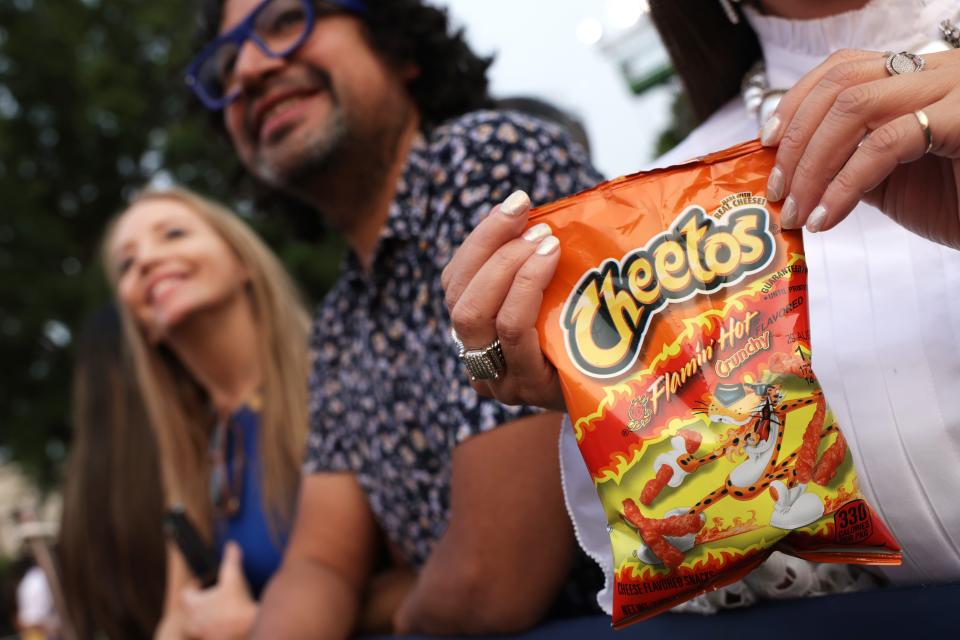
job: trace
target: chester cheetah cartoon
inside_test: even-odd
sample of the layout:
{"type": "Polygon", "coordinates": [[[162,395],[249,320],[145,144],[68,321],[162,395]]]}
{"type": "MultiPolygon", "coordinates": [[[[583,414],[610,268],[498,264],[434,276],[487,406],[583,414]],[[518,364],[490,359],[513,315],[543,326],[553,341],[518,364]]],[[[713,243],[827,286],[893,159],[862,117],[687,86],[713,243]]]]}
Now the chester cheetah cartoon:
{"type": "MultiPolygon", "coordinates": [[[[637,558],[649,564],[678,565],[683,553],[694,546],[697,533],[705,523],[704,511],[727,497],[743,501],[751,500],[768,491],[775,502],[774,511],[769,523],[773,527],[790,530],[805,526],[821,518],[825,508],[819,496],[805,490],[810,481],[824,486],[832,479],[846,452],[846,443],[838,431],[833,443],[817,461],[816,456],[822,438],[838,430],[834,424],[825,427],[826,403],[819,389],[805,397],[785,401],[779,384],[720,384],[698,410],[715,424],[732,426],[718,448],[698,456],[702,438],[696,431],[682,429],[670,441],[672,450],[657,457],[653,466],[655,477],[647,482],[640,497],[641,503],[649,506],[665,488],[678,488],[688,476],[704,466],[724,457],[733,460],[744,458],[728,475],[724,483],[706,495],[692,507],[671,510],[660,520],[644,518],[632,500],[623,501],[626,520],[639,530],[646,543],[635,552],[637,558]],[[788,412],[816,404],[816,410],[805,430],[802,443],[797,449],[781,459],[783,428],[788,412]],[[652,545],[651,537],[663,538],[652,545]],[[663,535],[666,530],[681,535],[663,535]],[[664,541],[670,544],[671,550],[663,546],[664,541]]],[[[774,373],[802,375],[801,364],[777,359],[770,363],[774,373]]]]}

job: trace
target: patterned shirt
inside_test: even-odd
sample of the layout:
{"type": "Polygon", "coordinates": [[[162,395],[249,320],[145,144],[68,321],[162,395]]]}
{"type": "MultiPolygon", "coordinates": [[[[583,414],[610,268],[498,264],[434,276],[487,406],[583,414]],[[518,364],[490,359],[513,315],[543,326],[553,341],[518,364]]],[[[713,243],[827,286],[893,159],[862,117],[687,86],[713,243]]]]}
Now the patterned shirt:
{"type": "Polygon", "coordinates": [[[526,189],[534,203],[544,203],[591,186],[600,180],[580,147],[572,144],[559,128],[510,112],[478,111],[447,122],[415,140],[368,271],[364,270],[355,254],[347,252],[339,280],[317,311],[311,342],[313,365],[310,383],[311,430],[305,461],[305,472],[346,471],[355,473],[384,532],[415,567],[423,564],[446,529],[450,506],[450,477],[454,447],[470,437],[533,412],[529,408],[508,407],[474,393],[449,338],[449,319],[440,282],[441,271],[470,231],[491,208],[517,189],[526,189]]]}

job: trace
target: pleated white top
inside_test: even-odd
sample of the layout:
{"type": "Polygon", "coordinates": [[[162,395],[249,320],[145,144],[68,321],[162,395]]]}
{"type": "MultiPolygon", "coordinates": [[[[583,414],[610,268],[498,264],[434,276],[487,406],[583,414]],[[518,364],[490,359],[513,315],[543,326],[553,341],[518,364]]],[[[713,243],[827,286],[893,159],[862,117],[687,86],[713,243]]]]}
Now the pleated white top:
{"type": "MultiPolygon", "coordinates": [[[[906,584],[960,581],[960,252],[925,240],[899,227],[875,208],[861,204],[845,221],[832,230],[817,234],[804,233],[809,271],[809,298],[813,367],[850,446],[864,493],[904,548],[904,565],[886,571],[892,581],[906,584]]],[[[791,21],[746,11],[762,45],[771,88],[787,88],[838,48],[926,52],[947,47],[940,41],[939,22],[960,16],[960,4],[955,0],[874,0],[862,9],[819,20],[791,21]]],[[[582,546],[610,573],[612,560],[602,512],[596,494],[585,489],[590,480],[569,427],[561,435],[561,459],[567,502],[582,546]]],[[[653,166],[674,164],[758,136],[758,124],[737,98],[725,106],[653,166]]]]}

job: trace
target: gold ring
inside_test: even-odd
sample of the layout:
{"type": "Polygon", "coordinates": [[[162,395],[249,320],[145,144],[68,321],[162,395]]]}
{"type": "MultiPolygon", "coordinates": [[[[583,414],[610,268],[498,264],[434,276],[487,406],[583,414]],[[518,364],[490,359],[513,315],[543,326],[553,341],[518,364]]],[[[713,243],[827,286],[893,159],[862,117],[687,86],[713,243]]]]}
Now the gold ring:
{"type": "Polygon", "coordinates": [[[933,145],[932,134],[929,122],[929,119],[923,110],[917,110],[913,112],[924,133],[926,144],[925,155],[931,151],[933,145]]]}

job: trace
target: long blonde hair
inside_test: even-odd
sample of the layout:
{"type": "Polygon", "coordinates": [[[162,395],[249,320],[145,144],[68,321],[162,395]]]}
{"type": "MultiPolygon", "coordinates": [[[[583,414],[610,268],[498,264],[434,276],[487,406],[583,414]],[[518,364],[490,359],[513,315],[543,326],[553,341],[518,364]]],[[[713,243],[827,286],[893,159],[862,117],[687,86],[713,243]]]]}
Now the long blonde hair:
{"type": "MultiPolygon", "coordinates": [[[[185,205],[220,235],[249,273],[248,290],[257,327],[255,346],[261,367],[263,399],[258,437],[263,510],[274,532],[292,518],[307,430],[307,391],[309,318],[297,289],[277,258],[248,226],[227,209],[184,188],[148,189],[136,195],[127,208],[146,200],[173,200],[185,205]]],[[[119,305],[139,384],[160,449],[163,480],[167,504],[182,503],[206,536],[211,534],[212,508],[209,492],[211,415],[205,393],[167,346],[151,343],[129,310],[119,305]]],[[[108,226],[104,236],[102,258],[108,278],[116,291],[118,275],[110,263],[108,246],[121,212],[108,226]]]]}

